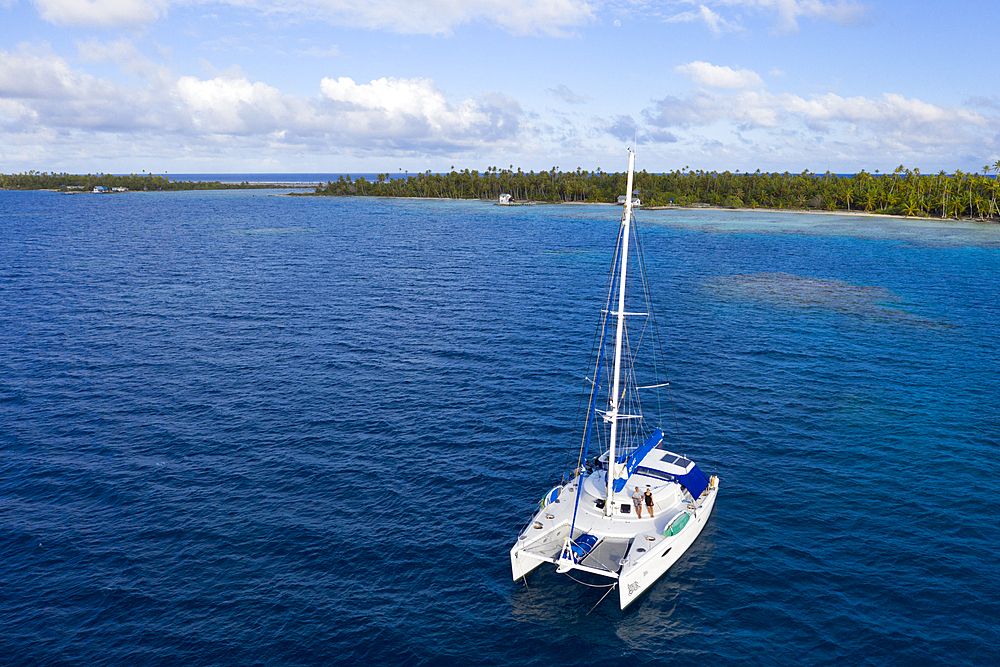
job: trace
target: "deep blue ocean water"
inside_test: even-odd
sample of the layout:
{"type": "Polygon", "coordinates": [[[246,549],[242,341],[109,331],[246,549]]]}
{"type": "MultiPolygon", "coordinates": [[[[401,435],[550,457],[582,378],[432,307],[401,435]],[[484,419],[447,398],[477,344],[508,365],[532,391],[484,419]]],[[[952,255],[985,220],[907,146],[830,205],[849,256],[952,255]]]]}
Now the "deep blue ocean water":
{"type": "Polygon", "coordinates": [[[0,191],[0,663],[16,665],[347,665],[498,664],[983,665],[1000,663],[999,516],[1000,228],[969,223],[721,211],[638,212],[685,452],[723,480],[719,501],[706,530],[685,557],[634,606],[622,613],[612,595],[588,614],[601,595],[542,568],[523,584],[511,582],[508,549],[541,496],[576,459],[574,426],[620,209],[609,206],[496,207],[482,202],[276,197],[260,191],[151,193],[105,196],[0,191]]]}

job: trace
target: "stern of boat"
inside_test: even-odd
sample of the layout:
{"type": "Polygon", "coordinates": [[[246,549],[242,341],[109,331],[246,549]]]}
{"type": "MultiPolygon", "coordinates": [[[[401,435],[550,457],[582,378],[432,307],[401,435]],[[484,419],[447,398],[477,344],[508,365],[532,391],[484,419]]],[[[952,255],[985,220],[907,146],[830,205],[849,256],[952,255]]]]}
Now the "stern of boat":
{"type": "Polygon", "coordinates": [[[711,515],[718,494],[720,481],[716,474],[709,478],[709,485],[698,499],[688,504],[686,508],[670,517],[662,526],[657,525],[657,530],[637,535],[628,553],[623,559],[619,580],[620,609],[624,609],[637,599],[675,563],[682,557],[699,536],[711,515]],[[684,524],[678,529],[678,524],[684,524]]]}

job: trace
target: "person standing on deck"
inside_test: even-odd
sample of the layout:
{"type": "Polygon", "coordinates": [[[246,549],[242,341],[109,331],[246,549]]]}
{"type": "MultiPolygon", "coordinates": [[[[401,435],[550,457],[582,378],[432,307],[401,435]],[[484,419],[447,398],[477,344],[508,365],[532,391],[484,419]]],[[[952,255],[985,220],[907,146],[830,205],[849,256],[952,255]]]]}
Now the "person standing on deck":
{"type": "Polygon", "coordinates": [[[642,518],[642,495],[638,486],[636,486],[632,498],[638,518],[642,518]]]}
{"type": "MultiPolygon", "coordinates": [[[[653,497],[650,488],[647,486],[644,496],[645,503],[649,513],[650,518],[654,518],[653,509],[653,497]]],[[[638,486],[637,491],[638,493],[638,486]]]]}

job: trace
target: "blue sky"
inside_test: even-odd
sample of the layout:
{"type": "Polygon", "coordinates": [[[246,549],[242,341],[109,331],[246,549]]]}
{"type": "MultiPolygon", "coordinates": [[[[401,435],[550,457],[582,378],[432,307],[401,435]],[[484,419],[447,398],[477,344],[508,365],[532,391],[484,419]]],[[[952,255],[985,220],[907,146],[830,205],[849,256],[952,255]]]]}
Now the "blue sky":
{"type": "Polygon", "coordinates": [[[0,171],[213,172],[385,172],[501,167],[623,170],[624,148],[638,138],[637,166],[654,172],[679,168],[752,171],[890,171],[901,164],[924,171],[978,171],[1000,159],[1000,58],[995,47],[1000,18],[997,2],[786,0],[291,0],[206,2],[189,0],[0,0],[0,171]]]}

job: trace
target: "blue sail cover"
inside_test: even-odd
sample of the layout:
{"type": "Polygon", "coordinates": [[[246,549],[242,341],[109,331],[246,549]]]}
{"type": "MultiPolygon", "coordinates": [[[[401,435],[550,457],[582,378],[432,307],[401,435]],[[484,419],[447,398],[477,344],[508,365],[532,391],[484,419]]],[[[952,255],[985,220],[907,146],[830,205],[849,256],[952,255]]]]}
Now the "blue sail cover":
{"type": "Polygon", "coordinates": [[[584,534],[571,541],[570,548],[573,561],[578,563],[590,553],[596,545],[599,539],[595,536],[590,534],[584,534]]]}
{"type": "Polygon", "coordinates": [[[709,481],[702,471],[695,464],[689,472],[683,475],[677,477],[677,481],[687,489],[691,494],[693,499],[697,499],[704,491],[708,487],[709,481]]]}
{"type": "Polygon", "coordinates": [[[661,429],[657,428],[646,442],[640,447],[630,454],[617,457],[616,461],[620,464],[624,463],[626,467],[625,476],[616,478],[613,483],[613,489],[616,493],[622,491],[625,487],[629,478],[633,473],[638,465],[650,451],[661,443],[663,438],[663,434],[661,429]]]}

